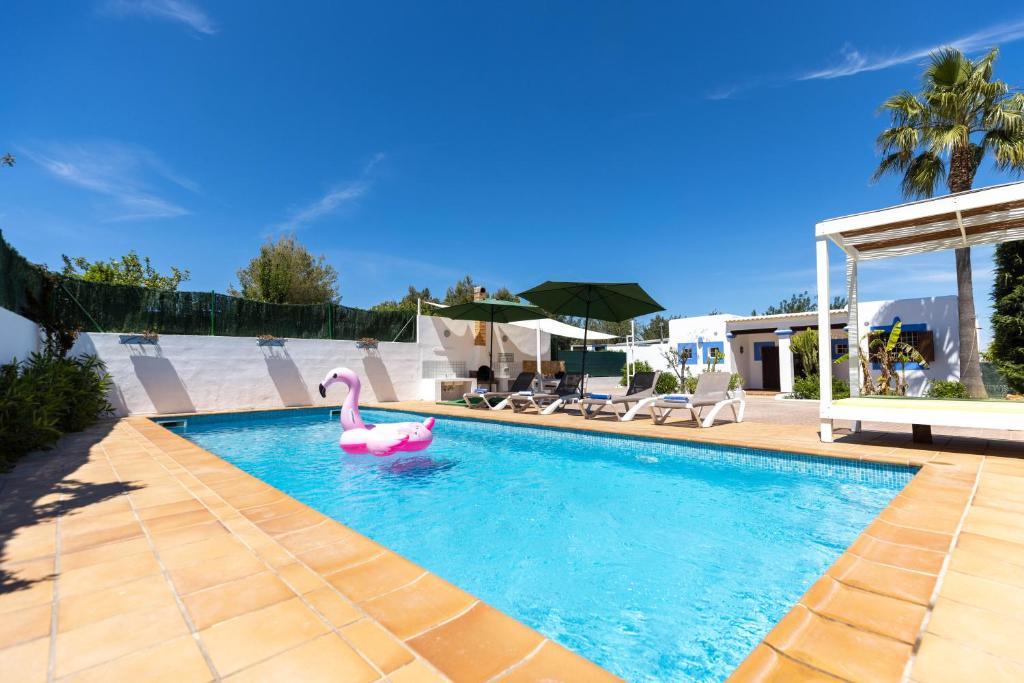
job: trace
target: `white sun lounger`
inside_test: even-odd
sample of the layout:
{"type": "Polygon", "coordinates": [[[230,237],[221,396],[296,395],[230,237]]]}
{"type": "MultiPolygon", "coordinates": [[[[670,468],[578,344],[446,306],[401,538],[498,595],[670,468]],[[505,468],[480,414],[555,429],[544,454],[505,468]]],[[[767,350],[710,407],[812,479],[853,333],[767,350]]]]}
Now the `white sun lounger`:
{"type": "Polygon", "coordinates": [[[640,372],[635,374],[632,379],[625,395],[605,398],[585,397],[580,402],[580,411],[584,418],[589,419],[595,417],[607,407],[619,421],[632,421],[640,410],[656,400],[655,389],[661,371],[655,372],[640,372]]]}
{"type": "Polygon", "coordinates": [[[472,409],[502,410],[508,406],[508,398],[521,392],[530,390],[537,378],[535,373],[527,372],[521,372],[514,381],[507,392],[501,392],[489,391],[484,393],[468,392],[463,394],[463,398],[467,406],[472,409]]]}
{"type": "Polygon", "coordinates": [[[688,410],[699,427],[711,427],[720,411],[727,406],[731,407],[736,422],[742,422],[745,408],[745,401],[741,398],[731,398],[728,393],[730,374],[723,372],[705,372],[699,376],[695,392],[691,395],[685,395],[678,400],[662,397],[649,404],[650,410],[655,423],[660,425],[665,422],[674,410],[681,409],[688,410]],[[710,406],[710,412],[702,418],[701,410],[710,406]]]}
{"type": "Polygon", "coordinates": [[[549,393],[541,393],[525,392],[511,396],[508,400],[514,412],[522,413],[534,407],[540,415],[549,415],[569,404],[578,401],[580,397],[579,393],[582,377],[577,374],[565,374],[553,392],[549,393]]]}

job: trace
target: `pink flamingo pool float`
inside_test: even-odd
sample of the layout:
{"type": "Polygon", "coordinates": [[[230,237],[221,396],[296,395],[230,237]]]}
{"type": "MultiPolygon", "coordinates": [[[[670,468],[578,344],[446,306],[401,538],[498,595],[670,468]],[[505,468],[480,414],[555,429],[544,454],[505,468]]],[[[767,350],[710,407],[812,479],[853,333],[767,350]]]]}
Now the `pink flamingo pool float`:
{"type": "Polygon", "coordinates": [[[340,447],[347,453],[358,454],[370,453],[376,456],[388,456],[401,451],[419,451],[425,449],[431,444],[433,436],[431,430],[435,423],[435,417],[428,417],[422,423],[412,422],[387,423],[374,425],[364,423],[360,415],[358,405],[361,382],[357,374],[348,368],[338,367],[328,372],[319,388],[320,395],[325,398],[327,389],[330,385],[340,382],[348,386],[349,391],[341,407],[341,423],[344,430],[339,442],[340,447]]]}

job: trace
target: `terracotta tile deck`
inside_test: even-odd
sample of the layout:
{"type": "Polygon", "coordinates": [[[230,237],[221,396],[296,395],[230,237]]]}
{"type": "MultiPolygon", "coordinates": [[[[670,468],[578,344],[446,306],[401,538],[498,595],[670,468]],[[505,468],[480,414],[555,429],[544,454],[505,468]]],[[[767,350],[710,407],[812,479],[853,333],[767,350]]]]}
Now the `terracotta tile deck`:
{"type": "MultiPolygon", "coordinates": [[[[3,680],[226,680],[461,681],[616,680],[610,674],[385,548],[310,509],[145,418],[135,416],[64,438],[55,451],[32,455],[0,479],[0,666],[3,680]]],[[[868,432],[820,445],[812,427],[756,423],[722,424],[713,429],[583,419],[573,414],[536,417],[417,403],[380,406],[394,409],[720,443],[922,466],[920,473],[751,654],[734,675],[733,680],[987,680],[1024,680],[1024,657],[1015,642],[1024,625],[1024,463],[1022,443],[942,436],[928,449],[913,448],[908,436],[868,432]]]]}

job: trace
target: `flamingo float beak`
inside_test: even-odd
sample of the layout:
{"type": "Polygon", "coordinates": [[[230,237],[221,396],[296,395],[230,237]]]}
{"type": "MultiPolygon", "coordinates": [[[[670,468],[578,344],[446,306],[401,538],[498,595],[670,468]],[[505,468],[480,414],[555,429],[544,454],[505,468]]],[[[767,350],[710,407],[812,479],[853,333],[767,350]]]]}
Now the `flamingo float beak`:
{"type": "Polygon", "coordinates": [[[319,384],[318,388],[320,394],[322,398],[326,398],[326,389],[324,385],[323,384],[319,384]]]}

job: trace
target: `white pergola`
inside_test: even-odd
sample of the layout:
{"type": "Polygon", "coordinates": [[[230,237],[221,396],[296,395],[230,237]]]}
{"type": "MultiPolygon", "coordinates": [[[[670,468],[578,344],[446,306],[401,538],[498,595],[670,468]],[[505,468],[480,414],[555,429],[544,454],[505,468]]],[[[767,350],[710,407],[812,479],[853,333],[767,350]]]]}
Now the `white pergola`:
{"type": "MultiPolygon", "coordinates": [[[[851,399],[833,401],[830,334],[819,333],[820,403],[821,441],[832,442],[833,419],[853,420],[855,431],[859,430],[861,420],[905,424],[1024,430],[1024,405],[1011,402],[957,402],[916,399],[899,400],[886,397],[860,397],[860,321],[858,315],[857,265],[862,261],[1006,242],[1024,239],[1024,181],[975,190],[822,221],[816,225],[817,283],[819,302],[830,302],[828,245],[831,241],[845,253],[849,307],[848,334],[851,399]]],[[[818,330],[830,330],[828,306],[819,306],[818,330]]]]}

